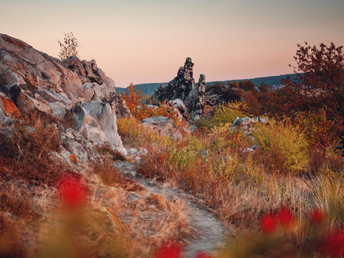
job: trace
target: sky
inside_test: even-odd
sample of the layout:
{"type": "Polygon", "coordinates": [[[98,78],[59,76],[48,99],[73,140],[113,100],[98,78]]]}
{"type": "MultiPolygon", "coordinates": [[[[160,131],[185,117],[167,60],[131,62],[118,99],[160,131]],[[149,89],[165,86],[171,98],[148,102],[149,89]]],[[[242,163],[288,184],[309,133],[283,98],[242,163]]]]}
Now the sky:
{"type": "Polygon", "coordinates": [[[344,0],[338,0],[130,0],[0,0],[0,32],[25,41],[33,47],[57,58],[60,48],[57,40],[63,40],[64,33],[73,32],[80,45],[79,54],[82,59],[90,60],[95,59],[98,65],[107,75],[113,79],[118,87],[126,87],[131,83],[166,82],[172,80],[176,75],[179,67],[184,65],[186,57],[191,57],[194,63],[194,77],[197,82],[200,74],[205,74],[207,81],[238,79],[277,75],[294,72],[288,65],[293,64],[298,43],[308,42],[314,44],[335,42],[336,46],[344,45],[344,0]]]}

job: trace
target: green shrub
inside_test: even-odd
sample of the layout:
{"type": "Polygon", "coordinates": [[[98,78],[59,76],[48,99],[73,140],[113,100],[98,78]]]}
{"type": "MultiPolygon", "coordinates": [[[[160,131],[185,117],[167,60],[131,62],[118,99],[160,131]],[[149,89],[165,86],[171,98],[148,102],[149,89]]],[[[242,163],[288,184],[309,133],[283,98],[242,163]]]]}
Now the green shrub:
{"type": "Polygon", "coordinates": [[[308,143],[304,134],[296,127],[292,125],[287,121],[278,122],[274,120],[272,120],[267,124],[256,123],[253,134],[255,138],[260,150],[258,155],[261,162],[275,172],[297,172],[306,169],[308,161],[307,148],[308,150],[308,143]]]}
{"type": "Polygon", "coordinates": [[[215,126],[213,125],[219,126],[224,125],[227,123],[232,123],[237,117],[242,118],[248,116],[241,111],[241,110],[245,108],[240,106],[242,104],[235,102],[230,102],[232,103],[228,103],[220,105],[215,112],[213,117],[212,120],[212,125],[215,126]]]}

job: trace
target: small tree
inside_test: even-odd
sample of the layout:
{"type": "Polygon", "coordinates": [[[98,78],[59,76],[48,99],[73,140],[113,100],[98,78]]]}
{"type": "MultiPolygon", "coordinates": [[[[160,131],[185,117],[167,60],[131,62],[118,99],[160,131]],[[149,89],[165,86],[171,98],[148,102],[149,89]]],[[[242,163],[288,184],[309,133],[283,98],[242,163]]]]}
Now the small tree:
{"type": "Polygon", "coordinates": [[[245,81],[240,81],[239,84],[239,88],[240,88],[246,91],[253,91],[255,88],[254,83],[252,81],[248,80],[243,80],[245,81]]]}
{"type": "Polygon", "coordinates": [[[79,44],[76,38],[73,34],[72,32],[68,33],[64,33],[64,39],[62,43],[59,39],[58,42],[60,46],[59,58],[62,60],[66,59],[72,56],[75,56],[79,58],[78,51],[80,47],[79,48],[79,44]]]}
{"type": "Polygon", "coordinates": [[[323,145],[329,145],[334,142],[330,139],[341,137],[344,138],[344,55],[342,46],[337,47],[332,43],[328,46],[324,44],[317,46],[310,46],[306,41],[304,46],[298,45],[298,49],[294,57],[296,64],[294,71],[297,75],[299,79],[292,81],[288,79],[282,83],[286,86],[279,90],[264,92],[248,92],[244,93],[244,97],[248,106],[248,112],[257,115],[266,113],[277,118],[282,119],[287,115],[292,121],[305,120],[305,116],[312,121],[317,122],[317,127],[315,131],[318,137],[311,137],[316,139],[323,145]],[[301,112],[303,119],[298,119],[301,112]],[[326,135],[332,137],[324,137],[319,133],[326,135]]]}

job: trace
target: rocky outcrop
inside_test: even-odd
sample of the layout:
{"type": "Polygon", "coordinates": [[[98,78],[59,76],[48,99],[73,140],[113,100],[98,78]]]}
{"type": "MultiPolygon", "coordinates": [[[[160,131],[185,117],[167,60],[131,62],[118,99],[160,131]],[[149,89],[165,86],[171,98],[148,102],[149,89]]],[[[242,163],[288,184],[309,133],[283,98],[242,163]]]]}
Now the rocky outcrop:
{"type": "MultiPolygon", "coordinates": [[[[167,84],[161,85],[155,92],[151,98],[163,102],[165,99],[171,101],[172,104],[176,100],[178,100],[174,106],[178,108],[183,117],[187,119],[191,118],[195,118],[194,113],[196,112],[196,107],[199,102],[199,93],[198,95],[199,85],[195,86],[195,82],[193,76],[193,68],[194,64],[189,56],[185,62],[184,66],[180,67],[175,78],[167,84]],[[185,112],[185,107],[187,108],[187,112],[185,112]],[[179,103],[183,101],[183,104],[179,103]]],[[[202,111],[197,111],[199,113],[203,112],[202,111]]],[[[198,107],[201,108],[201,106],[198,107]]]]}
{"type": "Polygon", "coordinates": [[[192,119],[194,120],[198,120],[202,114],[205,106],[205,75],[201,73],[198,84],[197,83],[196,87],[189,95],[186,99],[185,102],[187,105],[192,107],[192,119]]]}
{"type": "Polygon", "coordinates": [[[192,61],[190,57],[188,57],[185,62],[184,66],[180,67],[175,78],[166,85],[164,84],[157,89],[152,97],[161,102],[162,102],[166,99],[169,100],[180,99],[183,101],[189,94],[194,87],[193,70],[193,65],[192,61]]]}
{"type": "Polygon", "coordinates": [[[144,126],[151,130],[151,131],[160,135],[164,135],[170,137],[171,137],[176,140],[180,140],[184,138],[182,134],[172,119],[167,117],[163,117],[159,116],[160,117],[152,117],[144,119],[141,122],[144,126]]]}
{"type": "Polygon", "coordinates": [[[177,75],[174,79],[167,84],[162,85],[153,93],[152,100],[157,100],[161,102],[165,100],[169,100],[169,103],[177,107],[185,119],[189,119],[198,120],[203,113],[205,106],[207,106],[213,109],[220,104],[224,102],[235,101],[240,101],[241,97],[237,89],[232,88],[228,86],[221,87],[218,85],[210,86],[205,84],[205,75],[201,73],[198,83],[195,84],[193,76],[193,65],[191,58],[188,57],[183,67],[179,68],[177,75]],[[177,99],[177,105],[173,104],[177,99]],[[187,114],[185,111],[184,106],[187,110],[187,114]],[[180,104],[181,101],[184,104],[180,104]]]}
{"type": "Polygon", "coordinates": [[[81,61],[75,56],[62,61],[41,52],[24,42],[0,33],[0,85],[1,99],[0,110],[7,116],[16,116],[28,114],[35,111],[62,121],[72,117],[72,127],[77,130],[89,140],[97,142],[107,142],[113,146],[122,147],[122,143],[117,131],[116,122],[117,116],[125,117],[131,114],[124,103],[115,91],[115,84],[113,80],[106,76],[104,72],[98,68],[95,60],[87,61],[81,61]]]}
{"type": "Polygon", "coordinates": [[[115,92],[115,84],[113,80],[105,75],[105,73],[99,68],[98,68],[95,60],[87,61],[85,60],[81,61],[76,57],[71,57],[62,61],[62,63],[72,71],[78,75],[81,80],[83,89],[89,100],[106,101],[110,100],[112,96],[112,92],[115,92]]]}

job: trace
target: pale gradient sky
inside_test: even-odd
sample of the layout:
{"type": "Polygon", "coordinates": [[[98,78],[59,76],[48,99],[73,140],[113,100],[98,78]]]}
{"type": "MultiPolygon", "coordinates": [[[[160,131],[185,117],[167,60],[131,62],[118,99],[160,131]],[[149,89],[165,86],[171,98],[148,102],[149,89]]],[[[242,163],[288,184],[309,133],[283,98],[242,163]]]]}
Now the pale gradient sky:
{"type": "Polygon", "coordinates": [[[79,53],[82,59],[95,59],[99,67],[122,88],[130,83],[161,82],[169,81],[175,77],[179,66],[183,65],[186,57],[191,56],[195,64],[194,68],[195,80],[197,81],[200,73],[205,73],[207,81],[246,78],[283,74],[293,72],[287,64],[293,64],[293,57],[297,49],[296,44],[306,41],[312,44],[333,42],[337,45],[344,45],[344,0],[180,0],[33,0],[0,0],[0,32],[21,39],[37,49],[57,57],[59,50],[58,39],[62,40],[65,32],[73,32],[81,46],[79,53]]]}

